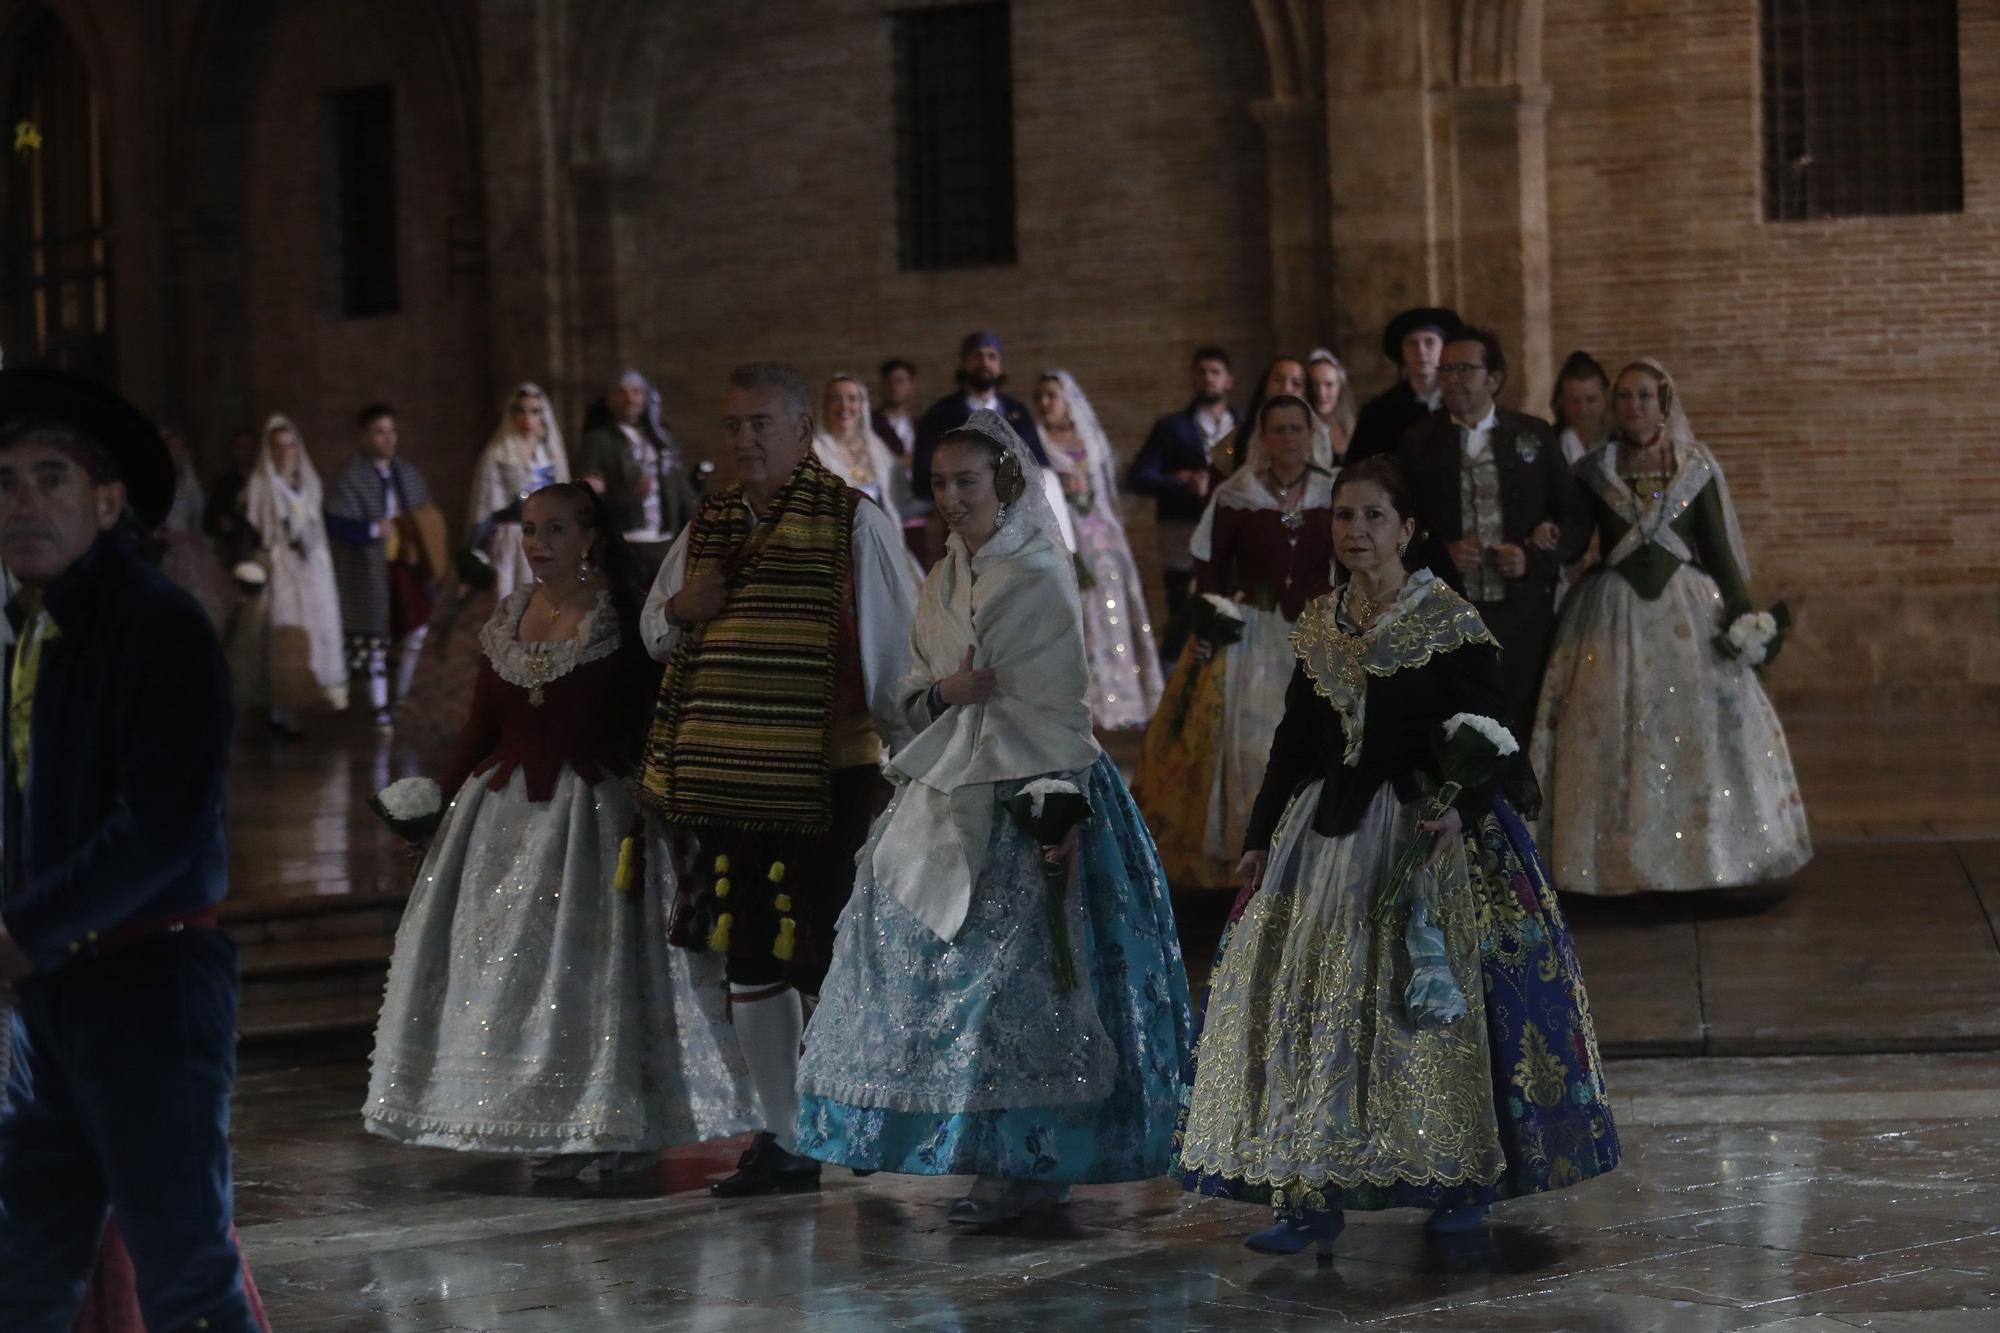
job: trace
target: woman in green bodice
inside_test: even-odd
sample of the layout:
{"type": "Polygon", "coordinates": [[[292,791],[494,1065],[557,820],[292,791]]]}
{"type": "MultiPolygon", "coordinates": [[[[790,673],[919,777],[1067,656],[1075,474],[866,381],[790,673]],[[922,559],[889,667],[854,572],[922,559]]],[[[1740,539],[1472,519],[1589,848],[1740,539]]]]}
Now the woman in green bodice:
{"type": "Polygon", "coordinates": [[[1603,562],[1568,598],[1541,697],[1531,755],[1547,792],[1541,841],[1560,889],[1598,896],[1735,887],[1784,878],[1812,855],[1805,814],[1781,725],[1752,666],[1722,641],[1736,617],[1750,610],[1747,563],[1726,484],[1713,454],[1695,439],[1669,373],[1647,359],[1624,368],[1613,385],[1614,437],[1577,464],[1576,476],[1593,497],[1603,562]]]}

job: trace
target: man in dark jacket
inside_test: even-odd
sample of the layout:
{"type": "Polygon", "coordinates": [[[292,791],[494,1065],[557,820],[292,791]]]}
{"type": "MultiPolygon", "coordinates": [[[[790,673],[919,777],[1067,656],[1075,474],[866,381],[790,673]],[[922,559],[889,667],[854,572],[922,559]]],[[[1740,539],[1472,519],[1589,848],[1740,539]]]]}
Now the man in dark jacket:
{"type": "Polygon", "coordinates": [[[1381,344],[1385,357],[1400,369],[1397,383],[1371,399],[1361,408],[1345,461],[1350,464],[1378,454],[1394,454],[1407,432],[1443,405],[1437,371],[1444,343],[1457,333],[1460,323],[1457,313],[1449,308],[1416,308],[1401,312],[1386,326],[1381,344]]]}
{"type": "Polygon", "coordinates": [[[231,728],[228,682],[220,646],[199,604],[142,560],[125,516],[127,504],[149,525],[164,516],[172,494],[173,470],[156,429],[114,392],[57,370],[0,370],[0,559],[24,587],[9,607],[4,900],[0,900],[0,985],[12,993],[12,1071],[0,1121],[0,1329],[55,1333],[71,1328],[110,1215],[132,1256],[140,1308],[150,1329],[253,1329],[233,1239],[228,1124],[238,988],[234,948],[215,920],[226,886],[225,787],[231,728]]]}
{"type": "Polygon", "coordinates": [[[1553,625],[1554,589],[1564,564],[1580,556],[1589,539],[1589,512],[1551,427],[1539,418],[1497,408],[1495,399],[1507,373],[1503,350],[1495,334],[1465,326],[1446,344],[1439,370],[1446,410],[1431,414],[1404,437],[1397,458],[1412,486],[1432,568],[1472,603],[1501,645],[1509,712],[1503,720],[1525,744],[1532,724],[1553,625]],[[1552,550],[1536,540],[1537,534],[1555,539],[1552,550]]]}
{"type": "Polygon", "coordinates": [[[1210,452],[1234,430],[1237,420],[1227,400],[1234,383],[1229,357],[1221,347],[1206,346],[1196,349],[1190,365],[1194,398],[1184,409],[1159,417],[1129,470],[1126,483],[1132,491],[1155,497],[1156,529],[1164,580],[1168,627],[1160,642],[1163,661],[1177,659],[1187,634],[1184,611],[1192,592],[1193,559],[1188,544],[1205,506],[1210,486],[1210,452]]]}

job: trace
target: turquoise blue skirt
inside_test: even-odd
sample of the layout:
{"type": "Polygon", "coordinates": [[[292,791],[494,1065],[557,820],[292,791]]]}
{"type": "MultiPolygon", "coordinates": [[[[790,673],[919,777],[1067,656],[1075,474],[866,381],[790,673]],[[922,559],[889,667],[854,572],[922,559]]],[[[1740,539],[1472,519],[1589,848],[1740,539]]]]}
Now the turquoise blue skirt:
{"type": "MultiPolygon", "coordinates": [[[[798,1128],[799,1152],[825,1162],[860,1169],[924,1175],[988,1175],[1076,1184],[1139,1180],[1164,1174],[1172,1165],[1181,1066],[1191,1050],[1195,1022],[1169,894],[1153,842],[1116,767],[1101,754],[1088,775],[1093,816],[1081,839],[1079,877],[1083,937],[1075,949],[1104,1033],[1115,1051],[1115,1069],[1103,1099],[1066,1105],[1024,1106],[953,1113],[906,1111],[803,1096],[798,1128]]],[[[951,974],[950,947],[912,922],[897,948],[925,955],[908,972],[910,986],[927,986],[951,974]]],[[[996,832],[997,853],[986,874],[1014,873],[1027,846],[1001,848],[1017,831],[996,832]]],[[[826,1030],[845,1034],[861,1015],[849,1015],[826,1030]]],[[[830,991],[839,980],[842,949],[837,942],[830,991]]],[[[958,1034],[937,1032],[940,1049],[958,1034]]],[[[814,1024],[831,1017],[823,1007],[814,1024]]]]}

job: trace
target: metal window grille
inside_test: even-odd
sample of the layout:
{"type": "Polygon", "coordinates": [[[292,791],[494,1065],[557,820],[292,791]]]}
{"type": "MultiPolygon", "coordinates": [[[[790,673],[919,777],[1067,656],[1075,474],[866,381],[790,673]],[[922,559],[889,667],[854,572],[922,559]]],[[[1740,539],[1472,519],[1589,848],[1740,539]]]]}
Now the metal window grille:
{"type": "Polygon", "coordinates": [[[324,202],[326,279],[331,306],[344,318],[394,314],[400,307],[396,214],[395,98],[392,85],[376,85],[332,92],[325,96],[323,122],[329,161],[325,177],[332,197],[324,202]]]}
{"type": "Polygon", "coordinates": [[[0,164],[0,197],[4,197],[5,258],[0,263],[0,346],[10,363],[39,362],[109,376],[114,372],[108,196],[102,121],[83,59],[59,19],[45,11],[34,20],[13,57],[14,87],[6,100],[7,160],[0,164]]]}
{"type": "Polygon", "coordinates": [[[1017,259],[1013,133],[1010,4],[976,3],[900,11],[893,14],[899,265],[907,271],[1012,264],[1017,259]]]}
{"type": "Polygon", "coordinates": [[[1762,0],[1762,41],[1766,219],[1777,221],[1853,216],[1947,213],[1963,211],[1963,185],[1957,0],[1762,0]]]}

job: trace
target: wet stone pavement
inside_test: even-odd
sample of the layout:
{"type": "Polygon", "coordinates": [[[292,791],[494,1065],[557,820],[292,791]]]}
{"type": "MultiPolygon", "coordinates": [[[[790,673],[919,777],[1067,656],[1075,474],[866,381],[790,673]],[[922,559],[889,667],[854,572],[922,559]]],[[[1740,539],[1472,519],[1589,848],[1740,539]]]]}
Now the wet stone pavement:
{"type": "Polygon", "coordinates": [[[1252,1255],[1239,1242],[1264,1216],[1251,1207],[1188,1199],[1167,1181],[1080,1190],[1069,1208],[989,1235],[947,1227],[944,1213],[966,1181],[828,1173],[820,1194],[719,1205],[702,1188],[734,1160],[736,1144],[675,1152],[655,1176],[602,1192],[592,1186],[534,1187],[519,1160],[395,1147],[358,1129],[365,1070],[351,1065],[245,1077],[237,1123],[239,1218],[244,1243],[276,1328],[288,1333],[460,1330],[1148,1330],[1321,1329],[1363,1324],[1395,1329],[1984,1330],[2000,1328],[2000,1055],[1933,1054],[1614,1061],[1609,1072],[1627,1155],[1621,1170],[1568,1192],[1500,1206],[1485,1233],[1449,1241],[1427,1238],[1416,1213],[1353,1215],[1330,1264],[1252,1255]]]}

